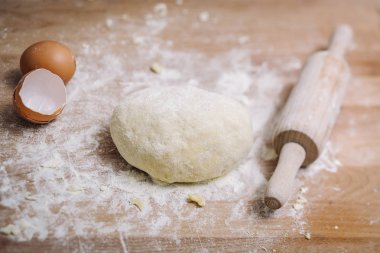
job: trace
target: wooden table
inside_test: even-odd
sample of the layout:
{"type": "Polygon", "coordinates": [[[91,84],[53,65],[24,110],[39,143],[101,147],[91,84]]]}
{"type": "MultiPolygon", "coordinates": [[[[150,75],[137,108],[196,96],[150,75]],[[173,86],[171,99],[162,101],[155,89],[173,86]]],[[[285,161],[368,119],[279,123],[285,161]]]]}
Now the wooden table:
{"type": "MultiPolygon", "coordinates": [[[[223,201],[208,202],[205,211],[216,215],[216,221],[210,228],[198,232],[195,237],[191,224],[184,228],[180,235],[181,243],[177,245],[173,239],[165,236],[165,230],[157,236],[149,236],[137,230],[124,239],[129,252],[168,251],[196,252],[295,252],[380,252],[380,51],[380,1],[337,0],[303,1],[250,1],[246,0],[232,1],[185,1],[181,6],[172,1],[167,3],[171,22],[160,36],[162,40],[171,39],[175,41],[174,48],[197,50],[212,57],[236,45],[236,41],[228,40],[217,43],[206,43],[205,38],[213,39],[223,34],[249,34],[249,41],[243,42],[256,50],[252,58],[256,63],[265,62],[273,63],[278,58],[296,57],[304,61],[311,53],[326,45],[327,39],[336,24],[349,23],[355,32],[355,47],[347,56],[353,75],[342,109],[331,138],[331,143],[336,149],[336,158],[343,164],[336,173],[321,171],[313,177],[300,178],[309,190],[307,194],[308,204],[304,214],[308,230],[312,232],[312,238],[308,240],[296,231],[289,229],[294,221],[291,217],[265,217],[252,220],[251,212],[260,200],[247,201],[243,206],[248,212],[228,230],[224,225],[225,210],[233,209],[235,202],[223,201]],[[192,22],[202,10],[209,12],[211,18],[218,17],[218,23],[214,25],[192,26],[192,22]],[[235,231],[247,226],[251,232],[243,236],[235,231]]],[[[130,19],[138,23],[146,12],[151,11],[156,2],[148,1],[115,1],[111,4],[99,1],[40,1],[2,1],[0,5],[0,133],[0,164],[14,154],[10,141],[13,136],[21,136],[23,128],[30,126],[12,114],[12,92],[20,75],[17,69],[20,53],[34,41],[48,38],[66,41],[74,51],[79,50],[82,41],[95,39],[90,33],[86,34],[80,28],[85,27],[111,16],[127,14],[130,19]]],[[[124,252],[118,233],[112,233],[102,238],[94,236],[70,238],[70,243],[65,244],[58,240],[48,239],[41,241],[35,238],[29,241],[19,242],[0,234],[0,252],[124,252]],[[92,246],[89,250],[81,246],[90,241],[92,246]]],[[[98,154],[114,159],[120,159],[109,140],[104,146],[112,151],[98,154]]],[[[11,211],[0,206],[0,225],[5,226],[11,211]]],[[[300,70],[295,69],[290,72],[285,81],[291,85],[295,83],[300,70]]],[[[275,162],[262,162],[264,167],[273,169],[275,162]]],[[[122,53],[121,49],[114,48],[115,53],[122,53]]],[[[207,72],[202,72],[203,77],[207,80],[207,72]]],[[[139,68],[130,63],[130,69],[139,68]]],[[[294,195],[289,205],[296,200],[294,195]]],[[[127,47],[127,53],[134,54],[127,47]]],[[[280,98],[285,99],[287,91],[280,98]]]]}

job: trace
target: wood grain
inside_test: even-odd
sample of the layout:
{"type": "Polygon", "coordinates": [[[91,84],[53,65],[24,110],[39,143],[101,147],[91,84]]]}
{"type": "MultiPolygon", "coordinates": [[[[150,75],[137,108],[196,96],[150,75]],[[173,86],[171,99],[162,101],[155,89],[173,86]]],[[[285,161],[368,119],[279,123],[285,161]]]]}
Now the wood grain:
{"type": "MultiPolygon", "coordinates": [[[[252,215],[263,204],[258,200],[247,200],[244,206],[245,216],[226,227],[226,210],[231,210],[237,204],[233,201],[208,202],[203,215],[213,213],[217,220],[206,230],[199,231],[191,222],[184,222],[179,236],[181,240],[180,246],[163,231],[156,237],[148,236],[143,228],[135,230],[133,236],[124,239],[129,252],[200,252],[206,248],[211,252],[262,252],[275,250],[281,252],[380,252],[380,188],[380,57],[379,2],[375,0],[358,1],[354,0],[270,1],[247,0],[231,1],[185,1],[184,6],[178,6],[172,1],[167,3],[171,13],[172,22],[162,34],[162,39],[176,39],[175,49],[198,49],[211,57],[237,45],[230,41],[219,43],[204,43],[205,38],[216,38],[223,33],[251,35],[250,47],[258,51],[251,57],[254,63],[266,62],[275,66],[276,60],[295,56],[303,60],[312,53],[326,46],[326,40],[337,23],[349,23],[355,32],[355,47],[347,57],[353,76],[343,103],[343,107],[332,133],[331,141],[336,149],[336,157],[344,164],[335,174],[324,170],[311,178],[305,176],[306,171],[301,171],[298,177],[310,190],[305,194],[309,202],[303,218],[312,234],[311,240],[307,240],[296,230],[292,230],[294,218],[285,216],[272,216],[255,219],[252,215]],[[193,27],[189,23],[204,9],[222,18],[218,26],[193,27]],[[189,16],[182,15],[183,7],[189,10],[189,16]],[[247,228],[247,233],[240,232],[242,227],[247,228]]],[[[110,15],[126,13],[136,22],[141,22],[141,18],[157,2],[149,1],[115,1],[111,4],[101,1],[50,1],[38,3],[31,1],[1,1],[0,9],[0,113],[7,122],[7,129],[13,136],[22,136],[25,127],[39,131],[37,127],[29,125],[11,114],[13,88],[19,79],[18,62],[21,51],[36,40],[51,39],[72,41],[71,46],[75,52],[82,41],[91,38],[90,34],[82,33],[78,27],[87,26],[110,15]]],[[[92,244],[91,252],[123,252],[118,233],[111,233],[103,238],[92,234],[86,237],[70,237],[63,241],[55,240],[16,242],[0,234],[0,252],[87,252],[86,245],[92,244]]],[[[104,147],[96,155],[100,155],[108,162],[118,162],[117,154],[108,135],[104,132],[104,147]]],[[[4,146],[0,150],[0,162],[15,154],[15,149],[4,146]]],[[[12,172],[12,177],[21,179],[31,169],[27,165],[12,172]]],[[[290,88],[296,82],[299,71],[293,70],[284,80],[290,88]]],[[[261,161],[269,176],[276,163],[261,161]]],[[[0,218],[11,215],[11,210],[0,207],[0,218]]],[[[288,208],[296,201],[294,194],[288,203],[288,208]]],[[[184,214],[191,212],[193,206],[183,209],[184,214]]],[[[284,92],[280,99],[284,102],[289,92],[284,92]]],[[[9,220],[2,218],[0,222],[1,227],[9,220]]],[[[75,130],[75,126],[68,126],[67,131],[75,130]]],[[[130,69],[136,68],[131,62],[130,69]]]]}

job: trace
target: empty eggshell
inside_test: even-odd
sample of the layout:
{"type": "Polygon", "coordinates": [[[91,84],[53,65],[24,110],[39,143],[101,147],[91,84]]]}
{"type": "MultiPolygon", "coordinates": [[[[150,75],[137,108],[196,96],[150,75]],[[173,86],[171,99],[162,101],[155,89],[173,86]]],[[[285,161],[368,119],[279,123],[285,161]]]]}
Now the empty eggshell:
{"type": "Polygon", "coordinates": [[[22,55],[20,59],[20,67],[23,74],[36,69],[41,68],[47,69],[61,77],[65,84],[71,79],[74,74],[76,67],[75,57],[69,48],[58,42],[54,41],[41,41],[32,45],[25,50],[22,55]]]}
{"type": "Polygon", "coordinates": [[[41,68],[30,72],[24,76],[22,78],[15,89],[13,102],[17,113],[23,118],[31,122],[41,124],[48,123],[56,118],[62,111],[66,103],[66,89],[63,80],[57,75],[45,69],[41,68]]]}

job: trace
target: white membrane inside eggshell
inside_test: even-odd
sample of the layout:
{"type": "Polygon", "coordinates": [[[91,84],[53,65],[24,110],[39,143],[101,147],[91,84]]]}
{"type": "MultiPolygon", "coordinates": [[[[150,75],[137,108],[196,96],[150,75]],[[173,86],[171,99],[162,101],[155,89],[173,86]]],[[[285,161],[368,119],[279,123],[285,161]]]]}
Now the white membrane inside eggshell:
{"type": "Polygon", "coordinates": [[[66,91],[64,83],[62,79],[58,76],[48,70],[44,69],[38,69],[29,73],[25,78],[19,93],[21,99],[24,105],[30,109],[41,114],[47,115],[51,115],[60,108],[64,107],[66,103],[66,91]]]}

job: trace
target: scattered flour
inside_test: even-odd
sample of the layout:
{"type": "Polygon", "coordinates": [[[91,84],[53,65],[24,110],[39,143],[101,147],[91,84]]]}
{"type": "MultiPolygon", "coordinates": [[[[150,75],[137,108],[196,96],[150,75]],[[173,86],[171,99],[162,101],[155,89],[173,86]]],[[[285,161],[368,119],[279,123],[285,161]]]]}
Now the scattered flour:
{"type": "MultiPolygon", "coordinates": [[[[280,94],[286,86],[283,79],[287,74],[300,68],[300,60],[293,57],[277,62],[252,62],[253,51],[242,48],[233,48],[212,57],[196,50],[175,50],[171,48],[175,42],[162,40],[159,34],[166,29],[168,9],[165,3],[159,3],[153,7],[153,12],[146,15],[142,24],[131,22],[128,16],[110,17],[98,25],[87,28],[86,33],[92,35],[80,45],[72,45],[77,53],[77,72],[68,86],[68,104],[60,118],[46,126],[33,126],[19,120],[10,106],[0,114],[0,145],[7,147],[5,158],[0,161],[0,231],[17,240],[45,239],[49,236],[62,239],[72,236],[85,236],[97,234],[118,233],[123,251],[128,252],[126,237],[132,233],[137,236],[137,227],[151,236],[156,236],[163,232],[180,244],[181,223],[192,223],[196,225],[189,230],[204,230],[215,225],[220,217],[204,208],[196,208],[185,201],[189,194],[198,194],[208,202],[227,201],[232,204],[224,219],[225,225],[231,229],[246,214],[246,201],[260,199],[266,183],[259,160],[271,160],[276,158],[273,150],[267,149],[261,157],[256,157],[267,140],[267,132],[271,129],[270,122],[281,103],[280,94]],[[247,106],[251,110],[256,141],[246,161],[225,177],[200,184],[183,184],[161,185],[153,183],[146,174],[129,166],[117,152],[110,137],[108,125],[112,110],[121,98],[137,90],[150,86],[185,85],[197,86],[232,97],[247,106]],[[157,76],[149,70],[149,65],[157,60],[166,67],[157,76]],[[133,47],[128,56],[123,54],[127,47],[133,47]],[[105,24],[108,29],[104,35],[100,28],[105,24]]],[[[301,190],[292,209],[278,212],[277,216],[293,216],[296,228],[307,237],[311,233],[306,231],[303,210],[306,203],[305,190],[301,190]]],[[[322,168],[334,173],[340,165],[330,154],[331,144],[319,160],[303,173],[307,176],[312,176],[322,168]]],[[[248,228],[250,224],[255,224],[260,217],[251,212],[248,224],[238,225],[239,229],[233,228],[238,235],[258,236],[248,228]]],[[[209,18],[208,12],[202,12],[198,18],[205,23],[209,18]]],[[[239,44],[249,43],[249,36],[239,38],[239,44]]],[[[177,1],[178,6],[184,1],[177,1]]]]}

